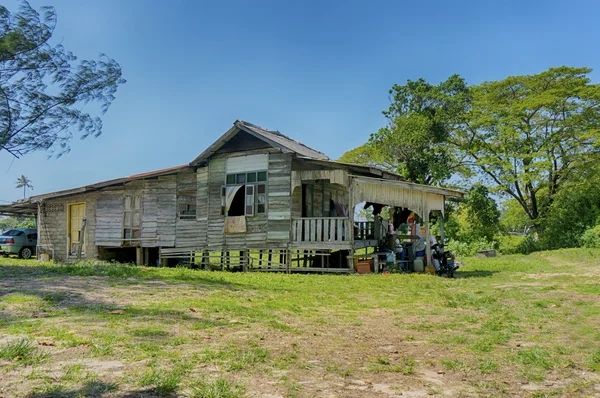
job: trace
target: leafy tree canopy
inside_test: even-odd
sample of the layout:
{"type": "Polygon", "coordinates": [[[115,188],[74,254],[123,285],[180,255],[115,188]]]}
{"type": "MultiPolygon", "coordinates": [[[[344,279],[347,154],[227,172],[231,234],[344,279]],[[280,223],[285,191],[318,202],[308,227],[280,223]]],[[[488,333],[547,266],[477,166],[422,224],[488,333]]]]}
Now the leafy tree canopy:
{"type": "Polygon", "coordinates": [[[5,151],[17,157],[36,150],[48,150],[59,155],[69,150],[69,143],[74,131],[78,131],[82,138],[101,135],[102,129],[101,118],[82,111],[82,104],[97,103],[102,114],[108,110],[119,85],[125,83],[118,62],[103,55],[97,60],[83,60],[76,64],[77,57],[60,45],[51,45],[50,41],[57,22],[56,13],[53,7],[42,7],[39,13],[23,0],[18,13],[13,13],[0,5],[0,151],[5,151]]]}
{"type": "Polygon", "coordinates": [[[588,76],[592,69],[562,66],[533,75],[509,77],[500,81],[483,83],[477,86],[467,86],[461,77],[454,75],[437,86],[423,80],[409,81],[404,86],[394,85],[390,91],[392,102],[385,114],[389,124],[372,135],[366,145],[344,154],[343,158],[351,158],[361,163],[382,165],[401,174],[410,181],[429,184],[442,183],[457,171],[464,177],[483,183],[489,190],[513,199],[521,207],[533,226],[540,232],[557,195],[568,186],[569,181],[600,161],[600,85],[592,84],[588,76]]]}
{"type": "Polygon", "coordinates": [[[535,75],[510,77],[501,81],[484,83],[472,88],[472,101],[464,122],[455,126],[450,142],[462,154],[468,157],[472,171],[476,172],[488,186],[515,199],[536,226],[540,226],[554,199],[572,176],[600,160],[600,85],[591,83],[587,75],[592,71],[588,68],[558,67],[535,75]]]}
{"type": "Polygon", "coordinates": [[[401,175],[409,181],[428,184],[442,182],[450,177],[458,164],[452,155],[447,143],[449,127],[461,120],[469,100],[469,92],[464,80],[456,74],[438,85],[433,85],[422,79],[415,81],[408,80],[406,85],[394,85],[389,92],[392,100],[389,109],[382,112],[388,120],[388,125],[372,135],[367,144],[344,154],[340,160],[352,160],[357,163],[378,165],[401,175]]]}

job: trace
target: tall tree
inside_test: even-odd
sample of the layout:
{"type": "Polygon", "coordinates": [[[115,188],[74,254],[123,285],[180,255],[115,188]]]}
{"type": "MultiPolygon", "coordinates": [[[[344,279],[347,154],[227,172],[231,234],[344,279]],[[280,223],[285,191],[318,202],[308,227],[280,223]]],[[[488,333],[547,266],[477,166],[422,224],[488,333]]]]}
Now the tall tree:
{"type": "Polygon", "coordinates": [[[368,143],[344,154],[341,160],[378,165],[402,175],[409,181],[426,184],[440,183],[448,179],[461,163],[453,153],[447,142],[451,127],[460,122],[470,101],[470,94],[464,80],[457,75],[452,76],[438,85],[433,85],[422,79],[414,81],[408,80],[406,85],[394,85],[389,92],[391,99],[390,107],[383,113],[388,121],[388,125],[370,136],[368,143]]]}
{"type": "Polygon", "coordinates": [[[125,82],[121,75],[120,65],[114,60],[102,55],[99,60],[84,60],[75,65],[77,57],[61,45],[50,43],[57,21],[55,8],[47,6],[41,8],[41,15],[26,2],[22,0],[18,13],[13,13],[0,5],[0,151],[6,151],[16,157],[38,150],[48,150],[59,155],[69,150],[69,143],[74,131],[80,132],[82,138],[101,135],[102,129],[101,118],[82,111],[82,106],[89,103],[97,103],[101,114],[105,113],[114,99],[114,95],[119,85],[125,82]]]}
{"type": "Polygon", "coordinates": [[[469,158],[471,167],[490,187],[515,199],[522,207],[539,231],[554,199],[572,175],[600,161],[600,85],[592,84],[588,76],[592,69],[586,68],[559,67],[534,75],[510,77],[501,81],[484,83],[472,89],[473,99],[465,121],[455,126],[450,140],[460,152],[469,158]]]}
{"type": "Polygon", "coordinates": [[[23,198],[27,197],[26,196],[26,189],[28,188],[33,189],[32,181],[27,177],[23,175],[22,175],[17,179],[16,184],[16,188],[23,188],[23,198]]]}

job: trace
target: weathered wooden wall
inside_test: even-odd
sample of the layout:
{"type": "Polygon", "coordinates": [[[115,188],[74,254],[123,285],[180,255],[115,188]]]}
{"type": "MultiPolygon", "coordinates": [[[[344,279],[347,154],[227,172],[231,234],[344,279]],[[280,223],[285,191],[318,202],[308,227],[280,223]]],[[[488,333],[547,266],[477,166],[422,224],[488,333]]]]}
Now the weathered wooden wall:
{"type": "MultiPolygon", "coordinates": [[[[124,194],[141,195],[141,246],[146,247],[205,249],[241,250],[254,248],[269,249],[285,249],[289,243],[292,217],[302,217],[302,188],[298,187],[290,193],[292,181],[292,154],[266,150],[262,155],[265,159],[263,167],[267,168],[267,214],[246,217],[246,234],[224,234],[224,218],[221,214],[221,191],[226,179],[228,158],[237,158],[232,164],[240,168],[240,154],[221,154],[210,159],[208,165],[195,170],[189,169],[170,175],[130,182],[121,187],[114,187],[98,192],[47,201],[64,205],[62,213],[50,213],[45,217],[40,217],[40,244],[50,243],[54,245],[56,258],[62,260],[67,258],[67,203],[86,202],[86,211],[88,215],[88,225],[86,235],[86,256],[97,257],[97,246],[120,247],[123,234],[124,194]],[[189,197],[196,194],[196,217],[191,219],[180,219],[178,212],[178,195],[189,197]]],[[[339,192],[338,199],[347,203],[347,188],[324,180],[314,181],[315,210],[314,217],[331,216],[329,200],[334,192],[339,192]]],[[[249,162],[258,162],[260,157],[248,157],[249,162]]]]}
{"type": "Polygon", "coordinates": [[[292,158],[291,154],[285,153],[270,153],[269,158],[268,181],[268,196],[267,200],[268,206],[268,214],[267,239],[269,243],[282,242],[280,243],[289,242],[291,225],[291,174],[292,158]]]}
{"type": "Polygon", "coordinates": [[[97,258],[97,248],[95,244],[96,216],[96,193],[89,193],[66,198],[48,199],[41,204],[38,216],[39,221],[38,232],[38,245],[42,245],[44,251],[54,248],[54,258],[59,261],[67,262],[75,258],[69,256],[67,232],[68,222],[68,205],[75,203],[85,203],[87,223],[84,238],[84,250],[85,254],[84,258],[97,258]]]}
{"type": "Polygon", "coordinates": [[[123,189],[98,192],[96,210],[96,223],[95,246],[120,247],[123,233],[123,214],[124,208],[123,193],[123,189]]]}

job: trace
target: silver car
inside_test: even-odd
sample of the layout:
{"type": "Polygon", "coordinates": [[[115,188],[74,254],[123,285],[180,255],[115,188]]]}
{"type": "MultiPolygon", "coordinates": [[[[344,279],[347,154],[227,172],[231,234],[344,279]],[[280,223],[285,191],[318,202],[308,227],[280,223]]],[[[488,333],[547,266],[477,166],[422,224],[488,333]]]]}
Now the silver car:
{"type": "Polygon", "coordinates": [[[15,254],[24,259],[29,259],[35,254],[37,243],[37,229],[33,228],[14,228],[3,232],[0,236],[0,255],[4,255],[15,254]]]}

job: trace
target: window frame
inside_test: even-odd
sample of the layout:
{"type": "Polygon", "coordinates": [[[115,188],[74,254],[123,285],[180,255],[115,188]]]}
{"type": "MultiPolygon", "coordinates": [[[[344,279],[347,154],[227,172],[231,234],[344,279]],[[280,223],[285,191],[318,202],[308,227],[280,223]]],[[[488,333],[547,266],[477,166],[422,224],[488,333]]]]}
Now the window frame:
{"type": "Polygon", "coordinates": [[[242,173],[229,173],[225,175],[224,184],[221,188],[221,216],[228,217],[226,207],[226,187],[239,186],[244,190],[244,216],[249,217],[266,216],[267,212],[268,182],[268,170],[258,170],[242,173]],[[264,186],[263,193],[258,194],[259,186],[264,186]],[[252,202],[252,208],[249,212],[249,202],[252,202]],[[243,183],[236,182],[242,180],[239,176],[243,177],[243,183]],[[259,197],[262,202],[259,205],[259,197]],[[259,207],[262,207],[262,211],[259,211],[259,207]],[[235,181],[234,184],[230,181],[235,181]]]}
{"type": "Polygon", "coordinates": [[[124,205],[123,213],[122,236],[123,242],[131,244],[132,241],[141,239],[142,210],[142,193],[126,193],[123,197],[123,207],[124,205]],[[127,210],[127,198],[130,198],[130,208],[127,210]],[[137,226],[134,221],[136,220],[136,214],[137,216],[137,226]],[[129,223],[126,222],[129,215],[129,223]],[[139,206],[135,207],[137,203],[139,206]]]}

